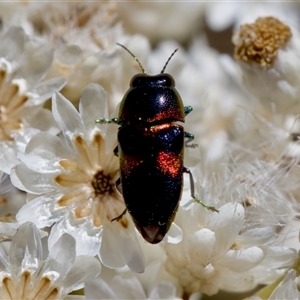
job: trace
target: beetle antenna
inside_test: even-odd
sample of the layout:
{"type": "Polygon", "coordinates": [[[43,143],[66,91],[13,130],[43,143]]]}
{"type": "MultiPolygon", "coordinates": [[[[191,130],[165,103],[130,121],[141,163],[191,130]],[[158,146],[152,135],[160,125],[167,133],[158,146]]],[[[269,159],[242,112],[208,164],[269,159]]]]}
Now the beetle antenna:
{"type": "Polygon", "coordinates": [[[115,43],[125,49],[135,60],[138,64],[144,74],[146,74],[146,71],[138,59],[128,48],[121,44],[117,43],[115,43]]]}
{"type": "Polygon", "coordinates": [[[178,50],[178,49],[179,48],[175,49],[168,59],[163,68],[161,72],[160,71],[161,74],[164,73],[166,67],[171,59],[178,50]]]}

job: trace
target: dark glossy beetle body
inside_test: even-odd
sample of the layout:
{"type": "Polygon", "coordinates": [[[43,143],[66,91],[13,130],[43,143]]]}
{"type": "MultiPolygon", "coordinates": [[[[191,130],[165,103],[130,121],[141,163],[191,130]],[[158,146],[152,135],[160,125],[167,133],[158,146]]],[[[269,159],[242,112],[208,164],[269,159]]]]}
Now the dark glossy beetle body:
{"type": "MultiPolygon", "coordinates": [[[[205,207],[213,211],[218,211],[213,207],[208,206],[194,195],[194,184],[191,172],[183,166],[184,146],[194,146],[186,144],[195,138],[192,134],[185,132],[183,127],[175,122],[185,122],[185,116],[193,110],[190,106],[184,107],[180,96],[175,87],[174,79],[168,74],[163,73],[167,64],[176,51],[169,58],[160,74],[153,76],[147,75],[137,58],[125,47],[119,44],[129,52],[139,64],[144,74],[138,74],[132,78],[129,89],[124,96],[120,105],[118,118],[112,119],[100,119],[95,121],[99,123],[115,123],[120,125],[118,136],[118,145],[114,152],[120,159],[120,167],[121,177],[116,184],[122,183],[122,192],[127,209],[131,215],[137,228],[147,242],[154,244],[162,240],[168,231],[176,214],[181,196],[183,183],[183,173],[188,173],[190,177],[191,195],[195,200],[205,207]],[[189,138],[185,143],[184,138],[189,138]]],[[[123,214],[113,220],[119,220],[123,214]]]]}
{"type": "Polygon", "coordinates": [[[181,98],[175,88],[173,78],[167,74],[152,76],[141,74],[132,79],[130,88],[123,98],[120,107],[118,119],[121,125],[118,135],[121,178],[123,196],[128,210],[132,217],[137,228],[145,239],[151,243],[158,243],[164,238],[175,216],[181,195],[183,175],[184,130],[182,126],[172,122],[179,121],[184,122],[184,108],[181,98]]]}

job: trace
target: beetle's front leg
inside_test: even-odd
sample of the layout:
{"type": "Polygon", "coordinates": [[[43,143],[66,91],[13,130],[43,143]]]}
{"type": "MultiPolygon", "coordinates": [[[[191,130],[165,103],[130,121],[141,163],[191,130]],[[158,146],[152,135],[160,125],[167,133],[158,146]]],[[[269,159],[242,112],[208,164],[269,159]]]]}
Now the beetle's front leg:
{"type": "Polygon", "coordinates": [[[188,168],[184,167],[183,172],[188,173],[190,178],[190,182],[191,196],[195,201],[199,203],[204,207],[210,210],[215,212],[219,212],[215,207],[207,205],[206,203],[196,197],[195,194],[194,181],[193,176],[191,172],[188,168]]]}
{"type": "Polygon", "coordinates": [[[185,106],[184,109],[184,113],[186,117],[193,109],[192,106],[185,106]]]}
{"type": "Polygon", "coordinates": [[[98,118],[100,119],[96,119],[95,122],[95,123],[104,124],[109,124],[113,123],[119,125],[120,125],[120,122],[118,118],[114,118],[108,119],[110,118],[98,118]]]}

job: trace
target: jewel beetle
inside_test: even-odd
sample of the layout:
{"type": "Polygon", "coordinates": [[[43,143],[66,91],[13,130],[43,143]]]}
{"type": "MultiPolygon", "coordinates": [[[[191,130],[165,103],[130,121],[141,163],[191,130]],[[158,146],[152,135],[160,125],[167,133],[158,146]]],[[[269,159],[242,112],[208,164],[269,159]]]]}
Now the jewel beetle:
{"type": "MultiPolygon", "coordinates": [[[[183,174],[188,173],[190,178],[191,196],[205,207],[213,211],[218,211],[213,207],[209,206],[195,197],[193,176],[189,169],[185,168],[183,164],[184,154],[184,147],[194,139],[193,135],[185,131],[182,125],[176,122],[185,122],[185,116],[192,111],[192,106],[184,106],[181,98],[175,87],[175,82],[172,76],[164,72],[168,63],[177,50],[174,51],[165,64],[160,74],[156,75],[148,75],[136,56],[123,45],[119,44],[137,61],[143,73],[135,75],[131,80],[129,89],[125,94],[121,102],[117,118],[109,119],[102,118],[95,121],[99,123],[114,123],[120,125],[118,132],[118,145],[114,151],[120,161],[120,178],[116,184],[121,186],[123,197],[128,211],[132,217],[136,227],[146,241],[153,244],[159,243],[167,233],[175,217],[181,197],[183,184],[183,174]]],[[[114,220],[121,218],[126,211],[114,220]]]]}

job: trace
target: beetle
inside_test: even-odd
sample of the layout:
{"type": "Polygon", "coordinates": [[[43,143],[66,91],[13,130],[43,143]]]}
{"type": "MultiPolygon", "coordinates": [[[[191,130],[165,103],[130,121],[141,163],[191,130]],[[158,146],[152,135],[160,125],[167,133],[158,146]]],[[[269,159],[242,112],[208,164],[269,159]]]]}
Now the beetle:
{"type": "MultiPolygon", "coordinates": [[[[208,209],[218,212],[215,208],[207,205],[194,195],[194,181],[191,171],[183,165],[184,153],[184,146],[190,147],[195,145],[188,144],[195,138],[192,134],[185,132],[183,126],[175,122],[185,122],[185,118],[192,110],[191,106],[184,106],[181,98],[175,87],[175,82],[172,76],[164,72],[167,65],[177,49],[171,54],[159,75],[148,75],[136,56],[123,45],[119,44],[137,61],[143,73],[136,74],[131,80],[129,89],[125,94],[121,102],[117,118],[108,119],[102,118],[95,121],[99,123],[114,123],[120,125],[118,132],[118,145],[114,151],[120,161],[120,178],[116,184],[121,186],[123,197],[128,211],[132,217],[136,227],[146,241],[153,244],[159,243],[167,233],[175,217],[181,197],[183,184],[183,174],[188,173],[190,178],[191,197],[208,209]]],[[[126,211],[112,221],[120,219],[126,211]]]]}

